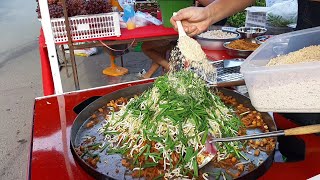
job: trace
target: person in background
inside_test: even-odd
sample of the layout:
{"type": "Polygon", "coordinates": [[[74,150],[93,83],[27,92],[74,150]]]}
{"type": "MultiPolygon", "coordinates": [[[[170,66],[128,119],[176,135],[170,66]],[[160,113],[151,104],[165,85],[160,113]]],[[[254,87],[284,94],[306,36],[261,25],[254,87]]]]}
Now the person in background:
{"type": "MultiPolygon", "coordinates": [[[[256,1],[252,0],[216,0],[209,5],[205,7],[191,7],[180,10],[177,15],[171,18],[171,22],[176,30],[177,28],[176,21],[178,20],[182,21],[182,23],[186,32],[189,36],[193,36],[199,34],[207,29],[211,24],[219,21],[224,18],[243,10],[248,6],[252,5],[256,1]]],[[[315,27],[320,26],[320,0],[298,0],[298,16],[296,30],[300,30],[315,27]]],[[[303,141],[296,137],[279,137],[278,139],[280,152],[287,157],[288,161],[293,161],[304,160],[305,147],[303,141]],[[294,148],[294,151],[291,149],[294,148]]],[[[320,124],[320,113],[281,113],[281,115],[295,123],[301,125],[320,124]]],[[[293,45],[300,42],[289,42],[289,46],[295,46],[293,45]]]]}
{"type": "Polygon", "coordinates": [[[154,73],[158,70],[158,68],[162,66],[165,72],[169,70],[169,64],[167,60],[167,53],[173,46],[171,42],[171,41],[165,39],[163,40],[151,41],[143,42],[142,47],[142,52],[152,60],[152,61],[151,65],[149,69],[145,74],[141,73],[141,78],[145,79],[150,78],[151,78],[154,73]]]}
{"type": "MultiPolygon", "coordinates": [[[[254,4],[255,0],[240,0],[242,1],[234,0],[216,0],[205,7],[189,7],[181,10],[177,12],[177,15],[171,18],[171,22],[176,30],[177,29],[176,22],[177,20],[181,20],[186,32],[189,36],[193,36],[201,33],[207,29],[210,25],[243,10],[250,5],[254,4]]],[[[319,19],[320,11],[320,0],[298,0],[298,18],[296,30],[320,26],[320,17],[319,19]]]]}
{"type": "MultiPolygon", "coordinates": [[[[163,68],[166,73],[169,69],[169,64],[167,58],[167,52],[168,52],[173,48],[175,44],[169,40],[158,40],[156,41],[152,41],[144,42],[142,46],[142,52],[149,57],[152,61],[152,63],[149,69],[145,74],[141,73],[141,78],[145,79],[148,78],[152,77],[153,74],[157,71],[159,67],[163,67],[163,68]]],[[[198,6],[206,6],[213,2],[215,0],[198,0],[198,1],[194,3],[198,6]]],[[[228,19],[224,19],[219,22],[218,22],[214,25],[224,25],[228,19]]]]}
{"type": "Polygon", "coordinates": [[[243,0],[239,1],[235,0],[216,0],[205,7],[189,7],[181,10],[177,12],[177,15],[171,18],[171,22],[176,30],[177,28],[176,21],[178,20],[182,21],[182,24],[186,32],[189,36],[193,36],[201,33],[205,31],[210,25],[220,21],[221,20],[243,10],[254,3],[254,0],[243,0]]]}

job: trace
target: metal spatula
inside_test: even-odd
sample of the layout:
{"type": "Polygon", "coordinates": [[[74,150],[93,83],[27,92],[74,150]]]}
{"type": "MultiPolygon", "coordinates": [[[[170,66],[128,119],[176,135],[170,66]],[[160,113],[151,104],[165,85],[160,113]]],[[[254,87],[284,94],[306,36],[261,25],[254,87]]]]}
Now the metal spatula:
{"type": "Polygon", "coordinates": [[[238,141],[243,140],[254,139],[270,137],[283,136],[302,135],[308,134],[319,133],[320,131],[320,125],[310,125],[306,126],[299,127],[283,130],[282,130],[264,133],[249,135],[233,137],[223,138],[216,138],[211,140],[210,143],[219,142],[223,142],[238,141]]]}
{"type": "MultiPolygon", "coordinates": [[[[184,40],[184,44],[188,44],[195,45],[195,47],[193,47],[193,52],[203,52],[200,54],[203,54],[205,59],[206,59],[206,56],[203,50],[202,49],[200,44],[194,39],[188,36],[185,31],[182,25],[181,21],[176,21],[176,22],[178,29],[179,38],[178,42],[178,46],[180,49],[182,51],[182,50],[179,46],[179,41],[183,39],[184,40]]],[[[186,52],[181,52],[183,56],[187,55],[184,53],[186,52]]],[[[173,13],[174,17],[177,13],[173,13]]],[[[185,58],[189,58],[191,57],[187,57],[185,58]]],[[[194,60],[193,58],[192,60],[194,60]]]]}
{"type": "MultiPolygon", "coordinates": [[[[310,126],[305,126],[299,127],[283,130],[276,131],[265,133],[256,134],[250,135],[241,136],[224,138],[215,138],[208,142],[211,143],[214,147],[214,143],[217,142],[227,142],[245,140],[254,139],[270,137],[283,136],[302,135],[317,133],[320,133],[320,125],[308,125],[310,126]]],[[[211,154],[205,158],[202,162],[202,163],[197,166],[200,168],[201,168],[205,166],[207,164],[214,158],[214,154],[211,154]]]]}
{"type": "MultiPolygon", "coordinates": [[[[171,64],[171,68],[178,71],[183,69],[186,70],[190,70],[194,72],[200,76],[203,80],[212,82],[216,83],[217,79],[216,75],[217,75],[216,67],[212,66],[209,62],[207,58],[207,56],[201,47],[201,45],[194,39],[188,36],[185,31],[182,25],[181,21],[176,21],[176,22],[178,29],[179,37],[177,46],[171,51],[171,56],[170,60],[171,64]]],[[[173,13],[174,16],[177,13],[173,13]]]]}
{"type": "MultiPolygon", "coordinates": [[[[183,28],[181,21],[176,21],[178,28],[178,30],[179,38],[185,36],[187,36],[183,28]]],[[[174,16],[178,14],[177,13],[173,13],[174,16]]]]}

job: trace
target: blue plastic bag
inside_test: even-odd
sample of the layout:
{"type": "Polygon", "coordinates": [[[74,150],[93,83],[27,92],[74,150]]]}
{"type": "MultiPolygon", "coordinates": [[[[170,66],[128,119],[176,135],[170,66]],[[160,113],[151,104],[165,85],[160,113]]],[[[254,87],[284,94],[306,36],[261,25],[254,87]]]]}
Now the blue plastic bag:
{"type": "Polygon", "coordinates": [[[134,17],[135,15],[134,7],[133,4],[125,4],[124,7],[124,13],[123,18],[124,22],[127,22],[129,19],[134,17]]]}

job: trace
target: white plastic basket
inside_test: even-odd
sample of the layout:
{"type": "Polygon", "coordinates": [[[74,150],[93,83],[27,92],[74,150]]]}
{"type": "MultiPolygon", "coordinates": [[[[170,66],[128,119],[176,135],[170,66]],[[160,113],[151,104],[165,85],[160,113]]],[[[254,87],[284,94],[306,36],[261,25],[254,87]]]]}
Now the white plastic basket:
{"type": "Polygon", "coordinates": [[[266,16],[268,9],[268,7],[250,7],[246,9],[246,17],[245,26],[248,27],[264,27],[265,29],[267,21],[266,16]]]}
{"type": "MultiPolygon", "coordinates": [[[[78,41],[90,39],[101,38],[106,37],[115,36],[119,37],[121,34],[120,27],[119,14],[115,12],[107,13],[91,15],[85,15],[70,17],[69,19],[70,23],[71,35],[73,41],[78,41]]],[[[56,18],[51,20],[52,27],[54,38],[55,43],[63,43],[68,41],[66,28],[65,23],[65,18],[56,18]]]]}

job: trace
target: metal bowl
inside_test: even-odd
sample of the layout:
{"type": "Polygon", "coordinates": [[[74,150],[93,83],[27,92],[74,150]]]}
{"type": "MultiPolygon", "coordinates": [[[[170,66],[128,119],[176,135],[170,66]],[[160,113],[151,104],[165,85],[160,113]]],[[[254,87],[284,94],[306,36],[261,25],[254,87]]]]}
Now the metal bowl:
{"type": "Polygon", "coordinates": [[[222,45],[226,42],[227,42],[239,39],[241,36],[240,34],[236,32],[226,31],[222,30],[222,31],[230,33],[235,34],[238,36],[234,38],[222,39],[213,39],[205,38],[197,36],[195,38],[201,46],[203,49],[210,50],[225,50],[224,46],[222,45]]]}
{"type": "Polygon", "coordinates": [[[255,40],[258,44],[262,44],[275,35],[261,35],[263,36],[259,36],[255,38],[255,40]]]}
{"type": "Polygon", "coordinates": [[[225,42],[223,45],[226,50],[227,54],[233,57],[237,57],[246,58],[254,51],[251,50],[241,50],[235,49],[228,47],[228,44],[232,43],[230,42],[225,42]]]}
{"type": "Polygon", "coordinates": [[[260,36],[266,33],[267,31],[267,29],[266,28],[256,27],[239,27],[241,28],[237,28],[237,32],[241,34],[242,38],[249,39],[254,38],[258,36],[260,36]]]}

